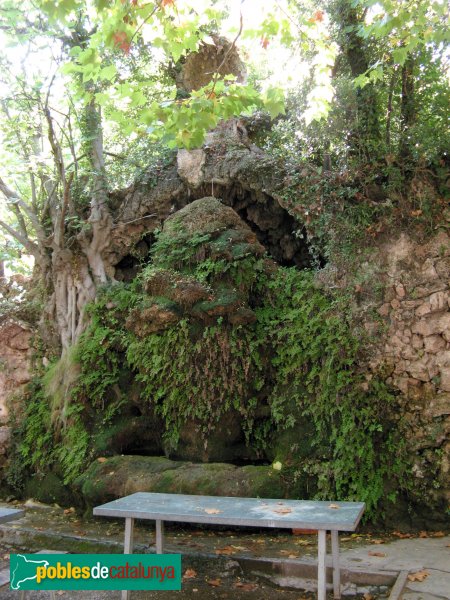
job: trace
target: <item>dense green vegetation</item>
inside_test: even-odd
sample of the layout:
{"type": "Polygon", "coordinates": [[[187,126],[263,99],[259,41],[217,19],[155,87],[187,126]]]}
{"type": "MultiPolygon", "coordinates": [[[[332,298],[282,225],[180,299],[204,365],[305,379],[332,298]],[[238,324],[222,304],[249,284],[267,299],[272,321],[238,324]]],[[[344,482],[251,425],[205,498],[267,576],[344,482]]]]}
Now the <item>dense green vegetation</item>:
{"type": "MultiPolygon", "coordinates": [[[[140,382],[140,403],[161,417],[168,448],[176,449],[180,427],[192,418],[198,421],[204,443],[228,411],[234,409],[240,414],[248,443],[259,448],[263,457],[266,451],[281,465],[289,494],[311,494],[320,498],[335,497],[358,498],[367,502],[369,515],[384,496],[387,473],[396,483],[397,492],[407,484],[407,466],[398,428],[395,424],[396,399],[379,377],[374,377],[368,383],[358,367],[364,335],[353,330],[346,298],[330,295],[316,286],[312,272],[281,268],[271,275],[264,271],[262,259],[243,257],[234,261],[232,277],[247,277],[246,283],[260,300],[255,308],[256,322],[247,326],[223,324],[220,318],[215,325],[200,327],[194,320],[184,319],[164,331],[139,337],[126,327],[127,318],[140,306],[154,300],[145,291],[145,282],[159,267],[157,260],[133,282],[104,288],[90,309],[91,323],[79,341],[74,353],[53,366],[45,377],[48,387],[33,391],[19,451],[25,464],[38,472],[53,464],[69,484],[105,448],[96,447],[94,432],[122,423],[131,374],[140,382]],[[256,409],[261,402],[269,407],[268,417],[255,419],[256,409]],[[69,374],[79,364],[79,373],[71,383],[69,374]],[[61,403],[54,400],[62,393],[61,403]]],[[[190,266],[191,277],[208,283],[230,276],[228,265],[207,260],[190,266]]],[[[163,248],[164,266],[173,261],[186,268],[192,244],[180,262],[180,249],[162,236],[153,249],[156,258],[163,248]]],[[[206,241],[204,236],[195,243],[197,248],[206,241]]]]}
{"type": "MultiPolygon", "coordinates": [[[[18,491],[32,474],[55,473],[70,486],[95,458],[121,451],[115,440],[138,412],[161,425],[164,452],[177,452],[185,423],[194,422],[204,446],[227,414],[239,414],[246,443],[261,458],[280,467],[288,495],[365,499],[369,516],[381,502],[408,488],[408,461],[405,456],[396,395],[384,382],[383,373],[368,374],[361,369],[368,340],[352,313],[354,292],[374,276],[373,271],[357,272],[361,259],[379,239],[401,229],[425,236],[434,230],[446,206],[445,187],[448,176],[448,7],[442,0],[283,0],[265,3],[258,20],[243,2],[206,0],[72,0],[0,1],[1,82],[0,103],[1,146],[0,269],[27,270],[21,255],[34,259],[31,290],[0,291],[0,318],[11,313],[36,325],[35,376],[26,393],[24,419],[15,425],[15,444],[7,480],[18,491]],[[151,253],[140,261],[134,281],[116,281],[117,249],[107,252],[116,228],[140,221],[140,214],[122,223],[121,211],[129,198],[116,190],[132,184],[147,190],[156,188],[164,169],[174,168],[175,150],[201,147],[207,132],[232,117],[244,148],[261,147],[280,176],[277,196],[297,222],[313,259],[309,270],[277,266],[225,230],[217,236],[183,230],[183,224],[158,232],[150,220],[141,237],[152,236],[151,253]],[[190,58],[207,47],[218,55],[208,83],[189,87],[183,79],[190,58]],[[346,273],[346,284],[333,291],[318,283],[317,272],[324,264],[346,273]],[[147,311],[167,317],[168,327],[140,332],[134,325],[147,311]],[[167,290],[181,282],[201,295],[188,306],[175,302],[167,290]],[[217,308],[245,305],[241,323],[214,314],[217,308]],[[221,69],[232,56],[239,73],[227,74],[221,69]]],[[[380,282],[370,283],[373,298],[382,291],[380,282]]]]}

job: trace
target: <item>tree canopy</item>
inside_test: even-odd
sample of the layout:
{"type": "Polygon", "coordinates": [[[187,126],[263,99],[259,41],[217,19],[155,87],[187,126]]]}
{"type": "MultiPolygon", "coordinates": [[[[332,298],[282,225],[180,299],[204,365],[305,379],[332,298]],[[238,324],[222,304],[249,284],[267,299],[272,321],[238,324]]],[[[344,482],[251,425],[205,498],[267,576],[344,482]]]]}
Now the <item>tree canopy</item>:
{"type": "MultiPolygon", "coordinates": [[[[18,3],[1,0],[0,33],[2,37],[1,150],[3,169],[0,182],[3,199],[0,225],[3,237],[2,257],[16,257],[21,247],[41,265],[50,259],[49,248],[71,234],[80,235],[95,212],[102,212],[108,190],[128,183],[147,165],[160,159],[174,147],[196,148],[202,144],[206,133],[224,119],[261,111],[278,120],[274,127],[275,137],[271,141],[282,155],[310,161],[331,154],[335,167],[347,167],[354,161],[400,160],[403,177],[414,161],[446,161],[448,89],[448,7],[442,0],[389,1],[355,0],[277,0],[265,3],[206,0],[59,0],[18,3]],[[178,80],[187,58],[204,46],[221,46],[222,55],[208,83],[195,89],[183,89],[178,80]],[[224,75],[222,66],[238,48],[242,56],[244,76],[224,75]]],[[[97,275],[102,281],[108,277],[101,268],[97,275]]]]}

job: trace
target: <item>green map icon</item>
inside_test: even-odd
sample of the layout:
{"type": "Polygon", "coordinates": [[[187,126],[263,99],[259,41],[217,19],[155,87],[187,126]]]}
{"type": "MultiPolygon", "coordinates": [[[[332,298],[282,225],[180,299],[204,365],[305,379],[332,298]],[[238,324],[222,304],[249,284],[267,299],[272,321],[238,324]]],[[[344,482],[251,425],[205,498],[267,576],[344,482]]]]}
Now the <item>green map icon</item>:
{"type": "Polygon", "coordinates": [[[36,579],[37,575],[36,570],[38,566],[49,567],[49,562],[45,560],[31,560],[23,555],[19,554],[15,556],[14,565],[11,561],[10,574],[10,589],[15,590],[24,589],[20,587],[24,582],[36,579]]]}

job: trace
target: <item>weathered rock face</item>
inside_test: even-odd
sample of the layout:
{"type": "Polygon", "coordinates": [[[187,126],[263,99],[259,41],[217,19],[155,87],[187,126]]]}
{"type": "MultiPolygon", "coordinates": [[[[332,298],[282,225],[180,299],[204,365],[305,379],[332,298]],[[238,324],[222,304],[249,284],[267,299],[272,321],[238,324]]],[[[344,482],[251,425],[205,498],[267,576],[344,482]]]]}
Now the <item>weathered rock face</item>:
{"type": "MultiPolygon", "coordinates": [[[[387,328],[384,346],[379,348],[370,366],[375,370],[382,364],[388,372],[388,382],[402,394],[403,414],[398,416],[407,424],[407,443],[414,460],[414,472],[417,479],[417,489],[432,495],[434,500],[450,498],[450,328],[450,237],[442,231],[424,245],[418,245],[405,235],[380,250],[385,262],[383,269],[390,282],[385,289],[384,302],[378,310],[387,328]]],[[[373,324],[367,324],[369,330],[373,324]]]]}
{"type": "Polygon", "coordinates": [[[228,319],[230,323],[239,324],[251,323],[255,318],[254,313],[248,305],[248,287],[243,283],[237,286],[225,268],[219,269],[209,285],[204,284],[185,272],[206,260],[210,261],[210,265],[242,260],[249,256],[261,257],[266,249],[258,242],[257,237],[233,209],[223,204],[216,198],[208,197],[194,201],[167,219],[162,232],[172,248],[166,251],[173,254],[172,260],[164,253],[155,256],[155,267],[160,263],[171,268],[155,269],[144,282],[144,288],[148,295],[148,300],[133,311],[127,321],[127,327],[140,337],[166,329],[186,317],[197,320],[204,324],[212,323],[220,317],[228,319]],[[191,241],[196,239],[200,240],[191,257],[182,253],[191,241]],[[175,271],[182,268],[183,273],[175,271]]]}
{"type": "Polygon", "coordinates": [[[217,463],[200,464],[178,461],[173,461],[160,457],[126,456],[116,456],[105,460],[94,462],[77,481],[77,486],[87,504],[93,506],[137,492],[155,492],[254,497],[279,498],[284,496],[283,482],[279,472],[268,466],[252,466],[238,467],[229,464],[217,463]]]}
{"type": "Polygon", "coordinates": [[[11,430],[9,426],[10,410],[14,410],[10,403],[13,397],[30,379],[30,340],[32,333],[31,329],[24,323],[10,319],[5,319],[0,325],[0,468],[5,464],[8,449],[10,441],[11,430]]]}
{"type": "MultiPolygon", "coordinates": [[[[234,210],[212,196],[193,201],[166,220],[159,241],[163,245],[154,253],[152,270],[146,272],[143,286],[146,296],[131,312],[126,321],[126,327],[141,339],[153,333],[160,333],[176,324],[183,319],[188,320],[193,337],[206,326],[216,324],[220,321],[224,326],[247,325],[255,322],[256,316],[250,305],[250,290],[254,275],[253,264],[245,270],[245,264],[241,261],[261,259],[266,249],[259,243],[255,234],[234,210]],[[204,280],[201,276],[205,269],[209,272],[204,280]]],[[[221,461],[252,460],[260,458],[245,442],[242,424],[242,415],[236,410],[230,408],[222,418],[220,426],[211,431],[206,444],[201,432],[201,423],[193,416],[181,426],[179,442],[176,449],[168,446],[164,447],[166,454],[175,458],[208,462],[221,461]]],[[[270,261],[263,259],[261,263],[270,265],[275,268],[270,261]]],[[[226,342],[222,349],[226,356],[226,342]]]]}
{"type": "Polygon", "coordinates": [[[188,151],[181,150],[170,165],[154,173],[150,172],[138,183],[125,190],[110,195],[110,203],[114,210],[114,218],[117,223],[112,231],[110,243],[104,258],[115,267],[115,279],[129,281],[136,275],[140,257],[147,255],[153,240],[152,232],[162,227],[166,219],[197,199],[213,196],[232,208],[252,230],[274,260],[285,266],[310,267],[314,262],[308,247],[306,231],[301,222],[294,217],[295,208],[283,198],[283,184],[288,175],[277,161],[267,156],[257,147],[249,144],[241,134],[234,119],[220,124],[213,132],[209,133],[203,148],[188,151]],[[156,186],[154,180],[155,176],[159,178],[156,186]]]}

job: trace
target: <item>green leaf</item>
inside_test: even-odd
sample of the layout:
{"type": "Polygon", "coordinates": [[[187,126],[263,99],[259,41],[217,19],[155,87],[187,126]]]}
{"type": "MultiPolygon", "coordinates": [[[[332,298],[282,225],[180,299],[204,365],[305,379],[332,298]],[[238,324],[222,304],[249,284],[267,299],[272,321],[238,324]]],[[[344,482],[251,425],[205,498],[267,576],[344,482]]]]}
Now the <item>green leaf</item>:
{"type": "Polygon", "coordinates": [[[95,0],[95,5],[97,9],[97,10],[101,11],[105,9],[111,4],[111,0],[95,0]]]}
{"type": "Polygon", "coordinates": [[[263,97],[263,102],[265,110],[269,113],[272,118],[285,113],[285,101],[283,91],[279,88],[270,88],[263,97]]]}
{"type": "Polygon", "coordinates": [[[137,90],[131,94],[131,101],[130,106],[134,107],[141,106],[145,105],[147,103],[147,99],[145,95],[141,90],[137,90]]]}
{"type": "Polygon", "coordinates": [[[395,62],[396,63],[400,65],[404,65],[405,62],[408,55],[408,51],[407,49],[402,47],[403,48],[397,48],[397,49],[393,51],[393,58],[395,62]]]}
{"type": "Polygon", "coordinates": [[[102,68],[99,73],[99,78],[105,80],[112,80],[115,75],[116,75],[117,71],[116,65],[112,64],[102,68]]]}

